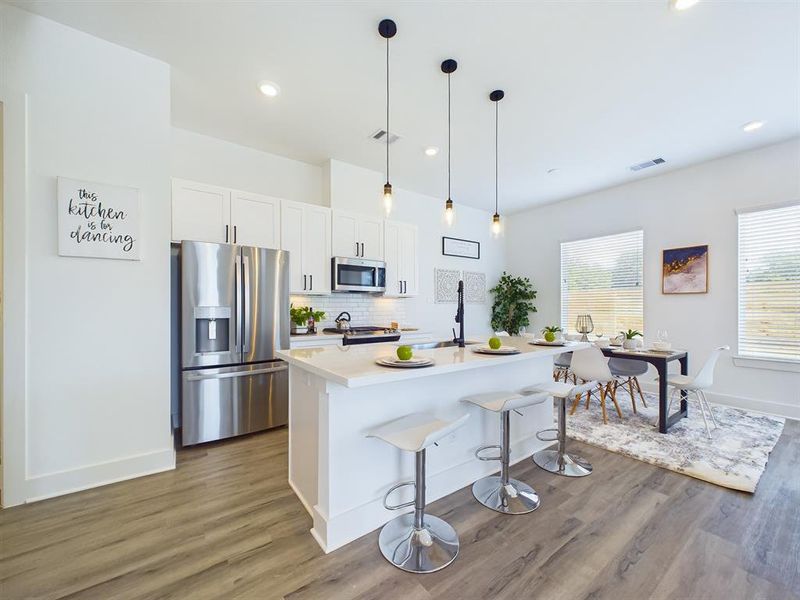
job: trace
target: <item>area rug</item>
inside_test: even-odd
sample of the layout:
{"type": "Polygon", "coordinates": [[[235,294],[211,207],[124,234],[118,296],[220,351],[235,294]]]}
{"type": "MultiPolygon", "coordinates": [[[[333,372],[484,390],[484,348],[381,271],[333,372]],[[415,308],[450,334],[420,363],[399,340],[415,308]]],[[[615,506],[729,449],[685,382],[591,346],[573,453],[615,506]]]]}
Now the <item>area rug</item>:
{"type": "Polygon", "coordinates": [[[570,438],[724,487],[753,493],[765,469],[769,457],[783,430],[785,419],[719,405],[711,405],[719,427],[711,430],[711,438],[707,437],[701,413],[697,402],[690,402],[688,418],[682,419],[670,428],[668,434],[660,434],[657,429],[658,411],[657,397],[651,393],[644,394],[649,408],[643,408],[637,394],[638,414],[633,414],[629,394],[620,388],[616,395],[624,416],[621,422],[609,398],[607,404],[609,424],[603,425],[599,402],[593,397],[589,410],[582,401],[575,414],[567,416],[567,433],[570,438]]]}

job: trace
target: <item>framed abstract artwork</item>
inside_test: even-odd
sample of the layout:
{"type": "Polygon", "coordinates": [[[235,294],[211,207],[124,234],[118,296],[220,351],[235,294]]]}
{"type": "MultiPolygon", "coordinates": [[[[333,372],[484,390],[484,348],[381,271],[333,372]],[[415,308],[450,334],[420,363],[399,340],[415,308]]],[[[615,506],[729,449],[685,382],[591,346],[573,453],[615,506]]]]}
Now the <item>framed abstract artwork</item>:
{"type": "Polygon", "coordinates": [[[662,294],[690,294],[707,293],[709,272],[708,257],[708,245],[695,246],[669,249],[663,250],[662,261],[662,294]]]}

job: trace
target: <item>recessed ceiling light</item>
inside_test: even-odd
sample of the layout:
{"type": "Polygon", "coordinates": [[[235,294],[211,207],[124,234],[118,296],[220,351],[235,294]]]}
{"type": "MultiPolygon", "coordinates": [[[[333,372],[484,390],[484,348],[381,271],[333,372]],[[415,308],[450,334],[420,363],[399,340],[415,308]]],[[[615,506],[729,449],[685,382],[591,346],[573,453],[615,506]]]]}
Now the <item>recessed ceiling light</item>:
{"type": "Polygon", "coordinates": [[[670,0],[672,7],[676,10],[681,11],[686,10],[690,8],[699,2],[699,0],[670,0]]]}
{"type": "Polygon", "coordinates": [[[432,157],[437,155],[439,151],[439,148],[434,146],[428,146],[430,147],[426,147],[424,151],[427,156],[432,157]]]}
{"type": "Polygon", "coordinates": [[[742,130],[746,132],[752,132],[757,130],[764,126],[764,122],[759,120],[755,120],[747,123],[742,126],[742,130]]]}
{"type": "Polygon", "coordinates": [[[259,83],[258,88],[263,95],[270,97],[274,97],[278,95],[280,91],[279,87],[276,83],[269,81],[263,81],[259,83]]]}
{"type": "Polygon", "coordinates": [[[549,168],[551,169],[547,169],[547,173],[550,174],[554,174],[560,171],[560,169],[558,168],[549,168]]]}

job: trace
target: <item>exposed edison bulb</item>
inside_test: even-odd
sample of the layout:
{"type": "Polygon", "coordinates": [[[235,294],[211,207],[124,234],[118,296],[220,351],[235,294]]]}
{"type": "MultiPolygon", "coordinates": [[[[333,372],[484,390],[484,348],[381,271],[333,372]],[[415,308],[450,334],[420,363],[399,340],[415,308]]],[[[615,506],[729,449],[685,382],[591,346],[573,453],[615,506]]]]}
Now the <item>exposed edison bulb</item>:
{"type": "Polygon", "coordinates": [[[446,202],[445,211],[445,220],[448,227],[453,225],[454,218],[454,211],[453,202],[449,197],[446,202]]]}
{"type": "Polygon", "coordinates": [[[391,183],[387,182],[384,186],[383,198],[384,204],[384,209],[387,215],[391,213],[393,202],[392,188],[391,183]]]}
{"type": "Polygon", "coordinates": [[[500,235],[502,231],[502,228],[499,214],[495,213],[493,216],[491,230],[493,235],[496,237],[500,235]]]}

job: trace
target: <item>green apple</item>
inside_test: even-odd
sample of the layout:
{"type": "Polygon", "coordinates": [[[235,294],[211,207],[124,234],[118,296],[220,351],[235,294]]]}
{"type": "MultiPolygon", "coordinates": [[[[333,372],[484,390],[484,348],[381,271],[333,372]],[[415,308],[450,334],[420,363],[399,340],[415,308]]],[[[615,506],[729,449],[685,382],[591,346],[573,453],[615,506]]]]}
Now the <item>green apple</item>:
{"type": "Polygon", "coordinates": [[[498,337],[493,337],[488,340],[488,344],[491,349],[496,350],[500,348],[501,346],[501,341],[498,337]]]}
{"type": "Polygon", "coordinates": [[[398,359],[403,361],[410,360],[413,355],[412,347],[405,345],[398,347],[396,352],[398,359]]]}
{"type": "Polygon", "coordinates": [[[555,339],[555,333],[553,332],[548,331],[544,333],[544,339],[548,342],[553,342],[555,339]]]}

